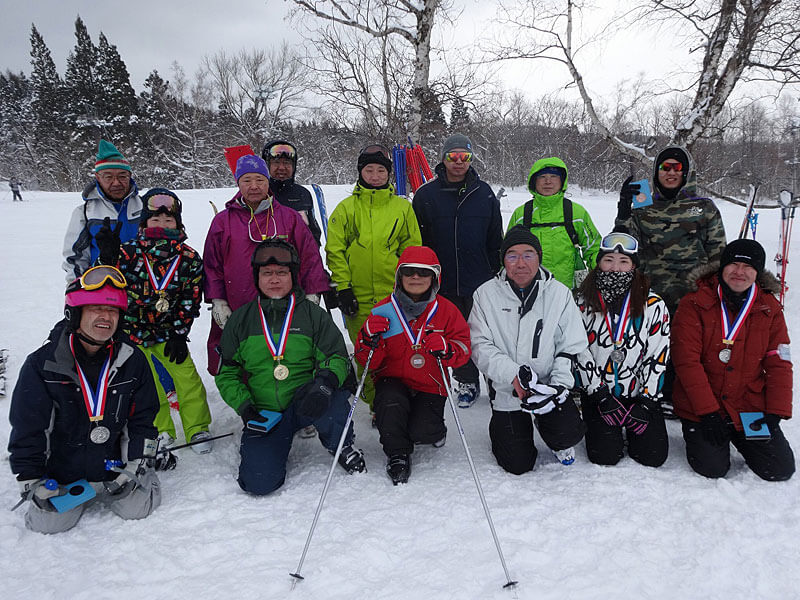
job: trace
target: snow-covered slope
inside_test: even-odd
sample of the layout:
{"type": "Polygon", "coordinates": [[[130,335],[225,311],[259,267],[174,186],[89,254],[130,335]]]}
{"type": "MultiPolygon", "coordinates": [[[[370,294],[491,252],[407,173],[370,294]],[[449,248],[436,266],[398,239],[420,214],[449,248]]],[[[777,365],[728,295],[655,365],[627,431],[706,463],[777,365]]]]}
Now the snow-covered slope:
{"type": "MultiPolygon", "coordinates": [[[[148,520],[125,523],[103,508],[92,507],[74,530],[54,537],[25,531],[22,511],[0,510],[0,575],[3,598],[140,599],[275,598],[420,599],[553,598],[800,598],[797,575],[800,558],[800,478],[774,485],[760,481],[734,452],[731,471],[725,480],[709,481],[694,474],[687,465],[678,423],[669,422],[670,456],[663,468],[647,470],[626,458],[615,468],[590,465],[581,446],[575,465],[564,467],[542,451],[534,472],[518,477],[504,473],[492,458],[488,438],[489,406],[485,397],[460,415],[512,577],[521,583],[515,591],[501,589],[505,579],[449,408],[447,445],[443,449],[417,448],[409,485],[394,488],[384,473],[385,459],[363,403],[355,413],[357,445],[365,450],[369,473],[349,476],[337,470],[302,572],[306,579],[293,588],[289,573],[297,566],[331,459],[316,439],[294,441],[286,485],[271,497],[253,498],[240,491],[236,482],[240,420],[221,400],[212,380],[202,369],[213,416],[212,433],[238,432],[219,442],[208,457],[182,449],[177,470],[162,474],[163,504],[148,520]]],[[[62,311],[64,281],[60,251],[69,214],[80,199],[77,194],[26,192],[24,204],[0,200],[0,347],[9,348],[8,397],[23,359],[41,343],[62,311]]],[[[232,190],[181,191],[189,243],[200,251],[212,214],[209,199],[221,208],[232,190]]],[[[587,207],[601,232],[610,230],[617,205],[614,196],[577,192],[572,197],[587,207]]],[[[0,500],[9,508],[18,500],[17,486],[7,464],[8,422],[0,419],[0,500]]],[[[758,236],[771,259],[777,247],[778,211],[761,211],[758,236]]],[[[205,366],[205,342],[211,315],[205,309],[193,328],[191,350],[199,366],[205,366]]],[[[786,304],[791,337],[800,340],[797,293],[793,288],[786,304]]],[[[737,234],[743,208],[721,205],[729,238],[737,234]]],[[[528,196],[521,188],[502,201],[505,220],[528,196]]],[[[329,212],[349,191],[347,186],[325,186],[329,212]]],[[[800,427],[793,420],[783,424],[790,443],[800,448],[800,427]]],[[[791,264],[789,282],[797,281],[797,266],[791,264]]],[[[0,406],[7,413],[8,398],[0,406]]]]}

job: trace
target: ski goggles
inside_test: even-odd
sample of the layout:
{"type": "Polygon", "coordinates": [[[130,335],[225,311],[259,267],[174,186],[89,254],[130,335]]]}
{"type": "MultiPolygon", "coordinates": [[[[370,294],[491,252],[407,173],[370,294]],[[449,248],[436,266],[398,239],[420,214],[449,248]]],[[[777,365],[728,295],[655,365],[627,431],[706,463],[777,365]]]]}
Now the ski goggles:
{"type": "Polygon", "coordinates": [[[456,151],[454,152],[447,152],[444,156],[445,161],[450,162],[471,162],[474,153],[462,151],[456,151]]]}
{"type": "Polygon", "coordinates": [[[361,155],[370,154],[382,154],[385,158],[390,158],[391,154],[388,148],[382,145],[378,144],[373,144],[365,147],[361,149],[360,153],[361,155]]]}
{"type": "Polygon", "coordinates": [[[295,264],[295,260],[291,251],[286,246],[274,244],[276,245],[263,245],[256,250],[251,261],[253,266],[264,266],[270,264],[276,264],[280,266],[286,266],[290,267],[295,264]]]}
{"type": "Polygon", "coordinates": [[[664,162],[659,165],[659,170],[666,172],[674,171],[679,172],[683,172],[683,164],[679,162],[677,163],[668,163],[664,162]]]}
{"type": "Polygon", "coordinates": [[[153,213],[166,212],[175,215],[181,212],[181,207],[180,200],[173,196],[165,194],[155,194],[147,198],[147,209],[153,213]]]}
{"type": "Polygon", "coordinates": [[[296,150],[291,144],[276,144],[267,149],[267,156],[269,159],[286,158],[293,160],[296,158],[296,150]]]}
{"type": "Polygon", "coordinates": [[[600,251],[609,252],[621,252],[625,254],[634,254],[638,252],[639,245],[637,239],[628,234],[620,232],[612,232],[601,239],[600,251]]]}
{"type": "Polygon", "coordinates": [[[415,275],[419,277],[432,277],[436,274],[431,268],[411,266],[401,266],[399,269],[399,274],[404,277],[411,277],[415,275]]]}
{"type": "Polygon", "coordinates": [[[81,289],[92,291],[98,289],[108,284],[120,289],[124,289],[127,284],[125,277],[117,268],[106,265],[98,265],[87,270],[78,280],[81,289]]]}

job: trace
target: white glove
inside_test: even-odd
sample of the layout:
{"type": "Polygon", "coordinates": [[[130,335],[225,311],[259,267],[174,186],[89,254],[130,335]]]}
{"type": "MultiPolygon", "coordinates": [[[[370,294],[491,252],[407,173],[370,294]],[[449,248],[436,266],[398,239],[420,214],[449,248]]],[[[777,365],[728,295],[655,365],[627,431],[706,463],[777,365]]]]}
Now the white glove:
{"type": "Polygon", "coordinates": [[[529,365],[525,364],[520,366],[518,372],[518,379],[521,387],[527,391],[532,391],[533,386],[539,381],[536,373],[529,365]]]}
{"type": "Polygon", "coordinates": [[[318,294],[308,294],[307,293],[306,298],[312,302],[318,305],[320,304],[320,295],[318,294]]]}
{"type": "Polygon", "coordinates": [[[551,412],[558,404],[562,404],[567,398],[568,394],[568,390],[562,386],[555,385],[553,386],[538,383],[529,387],[532,395],[524,399],[521,403],[522,410],[530,412],[536,415],[542,415],[551,412]]]}
{"type": "Polygon", "coordinates": [[[46,500],[50,498],[61,494],[60,488],[56,485],[54,489],[49,489],[46,486],[46,480],[42,479],[32,479],[30,480],[19,481],[20,493],[27,495],[33,489],[33,495],[40,500],[46,500]]]}
{"type": "Polygon", "coordinates": [[[216,298],[211,300],[212,306],[212,316],[214,320],[221,329],[224,329],[226,323],[232,313],[232,311],[226,299],[216,298]]]}

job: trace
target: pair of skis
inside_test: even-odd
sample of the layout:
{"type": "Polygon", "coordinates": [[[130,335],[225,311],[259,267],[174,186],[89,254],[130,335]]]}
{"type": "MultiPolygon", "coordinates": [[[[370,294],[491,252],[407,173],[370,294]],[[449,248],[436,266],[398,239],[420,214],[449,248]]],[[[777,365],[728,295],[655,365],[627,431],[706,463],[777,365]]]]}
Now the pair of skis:
{"type": "Polygon", "coordinates": [[[780,223],[778,251],[775,257],[775,261],[781,285],[779,300],[782,306],[784,305],[784,299],[788,287],[786,283],[786,273],[788,262],[788,255],[790,244],[792,229],[796,206],[793,203],[793,193],[787,190],[783,190],[779,196],[779,201],[781,208],[781,219],[780,223]]]}
{"type": "Polygon", "coordinates": [[[407,145],[394,145],[393,153],[395,172],[395,179],[397,194],[403,196],[408,196],[407,180],[413,194],[420,186],[433,178],[433,174],[421,146],[414,144],[409,136],[407,145]]]}

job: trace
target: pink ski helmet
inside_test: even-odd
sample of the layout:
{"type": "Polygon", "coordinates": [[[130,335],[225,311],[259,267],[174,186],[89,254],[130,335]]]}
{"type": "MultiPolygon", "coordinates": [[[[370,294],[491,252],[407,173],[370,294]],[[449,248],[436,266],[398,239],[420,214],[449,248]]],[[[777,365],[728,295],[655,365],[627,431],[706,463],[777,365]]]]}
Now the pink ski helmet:
{"type": "Polygon", "coordinates": [[[72,330],[77,330],[80,323],[81,313],[80,307],[88,305],[101,305],[117,307],[122,313],[126,310],[128,303],[127,294],[125,290],[127,283],[123,274],[113,266],[99,265],[89,269],[79,278],[68,284],[65,294],[65,315],[72,330]]]}

